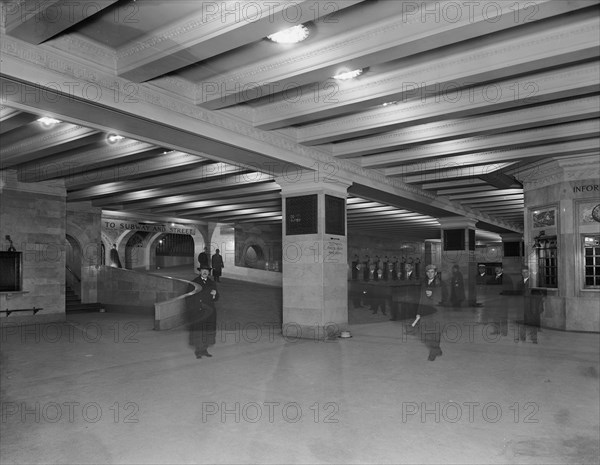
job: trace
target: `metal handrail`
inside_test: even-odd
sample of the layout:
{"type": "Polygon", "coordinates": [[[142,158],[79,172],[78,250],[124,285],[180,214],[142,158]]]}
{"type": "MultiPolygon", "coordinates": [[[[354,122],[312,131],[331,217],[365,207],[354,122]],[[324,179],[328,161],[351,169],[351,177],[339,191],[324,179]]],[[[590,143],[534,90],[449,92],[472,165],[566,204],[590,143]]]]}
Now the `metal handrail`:
{"type": "Polygon", "coordinates": [[[75,278],[79,282],[81,282],[81,280],[68,265],[65,265],[65,267],[75,278]]]}

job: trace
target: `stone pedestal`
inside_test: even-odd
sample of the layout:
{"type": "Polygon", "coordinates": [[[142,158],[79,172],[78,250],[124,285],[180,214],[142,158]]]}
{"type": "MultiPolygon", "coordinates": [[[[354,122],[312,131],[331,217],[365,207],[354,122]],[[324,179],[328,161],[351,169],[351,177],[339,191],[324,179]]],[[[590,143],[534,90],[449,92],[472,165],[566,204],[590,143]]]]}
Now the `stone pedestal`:
{"type": "Polygon", "coordinates": [[[277,179],[282,188],[283,204],[282,250],[283,272],[283,324],[282,331],[285,337],[322,340],[334,338],[348,323],[347,241],[346,218],[346,205],[347,189],[351,183],[337,182],[325,182],[314,179],[313,175],[305,172],[303,177],[297,180],[277,179]]]}
{"type": "Polygon", "coordinates": [[[545,296],[541,320],[542,326],[567,330],[600,332],[600,280],[596,279],[597,265],[590,265],[591,261],[597,260],[596,253],[600,254],[600,165],[596,154],[564,158],[554,157],[516,175],[523,184],[525,197],[525,256],[535,284],[545,296]],[[555,281],[543,266],[545,261],[552,266],[552,259],[543,258],[551,246],[555,257],[555,281]]]}
{"type": "MultiPolygon", "coordinates": [[[[477,301],[476,290],[476,282],[477,264],[475,254],[475,230],[476,220],[462,217],[452,217],[448,218],[438,218],[442,228],[441,269],[438,263],[438,269],[441,273],[443,283],[447,286],[451,277],[451,270],[454,265],[458,265],[463,278],[465,298],[463,305],[476,306],[477,301]]],[[[451,290],[447,287],[448,297],[451,290]]]]}

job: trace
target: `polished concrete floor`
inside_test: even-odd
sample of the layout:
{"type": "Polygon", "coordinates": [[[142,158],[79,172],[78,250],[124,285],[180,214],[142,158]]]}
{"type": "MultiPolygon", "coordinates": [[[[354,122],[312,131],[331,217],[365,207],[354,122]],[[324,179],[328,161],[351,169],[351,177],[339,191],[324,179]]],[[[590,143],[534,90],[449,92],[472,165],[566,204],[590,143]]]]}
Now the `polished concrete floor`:
{"type": "Polygon", "coordinates": [[[538,344],[513,342],[520,298],[500,295],[492,288],[481,299],[482,307],[443,310],[442,356],[429,363],[427,349],[417,336],[404,336],[403,324],[359,306],[350,308],[352,337],[328,342],[284,339],[276,329],[281,320],[279,289],[224,279],[220,285],[219,330],[211,358],[195,359],[184,329],[154,332],[152,315],[101,313],[69,314],[66,323],[2,328],[0,458],[2,464],[545,464],[597,464],[599,459],[599,369],[600,335],[542,330],[538,344]],[[506,336],[491,334],[504,318],[508,324],[506,336]]]}

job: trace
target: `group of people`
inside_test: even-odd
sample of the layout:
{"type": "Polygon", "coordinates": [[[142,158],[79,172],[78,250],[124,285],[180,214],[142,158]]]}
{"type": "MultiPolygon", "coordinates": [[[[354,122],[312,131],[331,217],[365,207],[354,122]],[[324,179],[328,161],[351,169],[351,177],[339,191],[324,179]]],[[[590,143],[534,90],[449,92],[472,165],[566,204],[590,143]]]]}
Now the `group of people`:
{"type": "Polygon", "coordinates": [[[216,303],[220,296],[216,284],[220,279],[224,265],[222,257],[218,248],[209,263],[209,256],[208,249],[206,246],[198,257],[199,265],[198,269],[201,274],[192,281],[198,284],[201,288],[198,294],[199,301],[199,307],[188,309],[189,313],[188,319],[189,325],[189,343],[194,349],[194,353],[197,359],[204,357],[213,357],[208,351],[209,347],[215,344],[216,340],[217,316],[216,303]],[[213,279],[210,278],[211,272],[213,279]]]}
{"type": "MultiPolygon", "coordinates": [[[[444,324],[443,304],[445,300],[444,295],[444,286],[439,274],[435,265],[426,265],[426,277],[421,286],[419,303],[416,316],[412,324],[406,326],[408,334],[413,334],[419,331],[422,340],[429,350],[428,360],[433,361],[442,354],[440,343],[444,324]],[[427,308],[434,311],[426,311],[427,308]]],[[[542,294],[536,293],[533,288],[528,267],[522,266],[521,277],[516,287],[516,292],[522,296],[523,308],[523,318],[516,321],[518,329],[514,337],[515,342],[525,342],[528,336],[532,343],[537,344],[541,315],[544,309],[544,300],[542,294]]],[[[452,305],[458,304],[465,298],[463,278],[458,266],[454,264],[448,288],[452,305]]],[[[496,273],[496,277],[503,275],[501,267],[496,273]]],[[[504,306],[505,311],[507,320],[507,310],[504,306]]],[[[507,332],[502,334],[507,336],[507,332]]]]}
{"type": "Polygon", "coordinates": [[[362,270],[362,280],[366,281],[393,280],[411,280],[420,278],[420,271],[421,265],[419,257],[415,259],[403,257],[400,260],[395,256],[390,259],[386,256],[382,258],[376,256],[372,259],[369,255],[365,255],[361,263],[358,254],[355,254],[350,265],[351,267],[352,280],[358,280],[362,270]]]}

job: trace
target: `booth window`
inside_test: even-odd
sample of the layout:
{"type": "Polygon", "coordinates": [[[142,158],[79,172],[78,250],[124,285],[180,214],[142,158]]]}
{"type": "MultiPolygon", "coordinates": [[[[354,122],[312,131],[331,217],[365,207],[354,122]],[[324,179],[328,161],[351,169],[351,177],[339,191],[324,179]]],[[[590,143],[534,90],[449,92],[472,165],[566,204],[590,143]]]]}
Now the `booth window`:
{"type": "Polygon", "coordinates": [[[600,235],[584,235],[583,238],[584,260],[584,288],[600,288],[600,235]]]}
{"type": "Polygon", "coordinates": [[[538,287],[545,288],[558,288],[558,261],[557,236],[545,236],[543,233],[535,239],[535,247],[537,256],[538,270],[538,287]]]}

